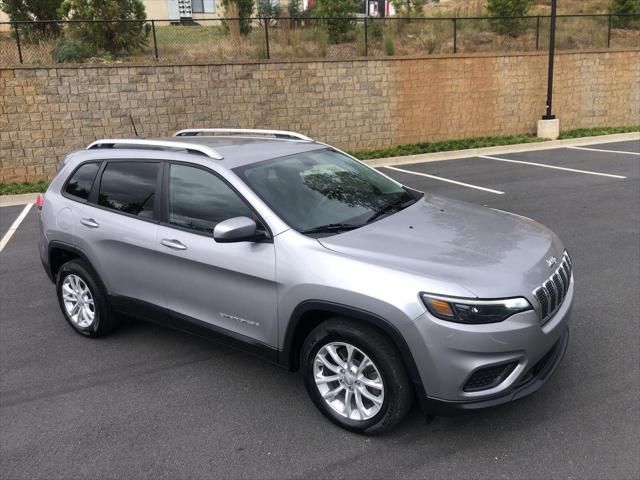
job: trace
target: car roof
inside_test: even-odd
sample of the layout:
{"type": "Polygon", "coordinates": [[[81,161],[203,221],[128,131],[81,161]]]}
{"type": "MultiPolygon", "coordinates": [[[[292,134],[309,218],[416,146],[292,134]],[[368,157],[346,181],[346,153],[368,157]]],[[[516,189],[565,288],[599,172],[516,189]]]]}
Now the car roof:
{"type": "Polygon", "coordinates": [[[230,135],[232,136],[201,136],[171,137],[162,140],[168,140],[208,146],[221,154],[224,158],[219,161],[229,168],[233,168],[289,155],[327,148],[327,146],[317,142],[286,139],[230,135]]]}
{"type": "Polygon", "coordinates": [[[108,158],[115,158],[127,151],[129,154],[133,149],[139,157],[141,151],[151,158],[158,158],[164,156],[169,159],[192,160],[196,163],[211,162],[224,168],[230,169],[267,160],[310,151],[329,148],[324,144],[316,142],[277,138],[239,135],[229,135],[227,136],[185,136],[144,139],[137,138],[97,141],[114,148],[94,148],[87,150],[83,150],[87,155],[80,153],[80,157],[94,157],[97,152],[108,158]],[[200,154],[195,155],[172,148],[163,148],[161,142],[170,142],[174,145],[180,143],[185,143],[185,151],[189,145],[206,147],[223,158],[215,158],[200,154]],[[157,147],[152,146],[154,141],[159,142],[157,147]]]}

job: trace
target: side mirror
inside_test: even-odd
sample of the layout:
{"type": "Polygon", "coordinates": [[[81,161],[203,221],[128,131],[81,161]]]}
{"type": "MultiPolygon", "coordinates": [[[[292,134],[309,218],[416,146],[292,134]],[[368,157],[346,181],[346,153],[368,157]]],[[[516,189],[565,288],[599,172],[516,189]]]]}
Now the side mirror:
{"type": "Polygon", "coordinates": [[[213,236],[215,241],[219,243],[226,243],[246,241],[257,240],[260,236],[259,232],[257,232],[257,226],[255,221],[248,217],[241,216],[225,220],[219,223],[214,227],[213,236]]]}

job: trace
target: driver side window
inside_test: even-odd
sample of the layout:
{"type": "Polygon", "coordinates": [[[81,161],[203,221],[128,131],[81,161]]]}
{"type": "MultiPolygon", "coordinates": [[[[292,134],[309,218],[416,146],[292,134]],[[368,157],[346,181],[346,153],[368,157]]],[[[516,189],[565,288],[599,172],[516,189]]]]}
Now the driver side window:
{"type": "Polygon", "coordinates": [[[171,164],[169,175],[168,210],[169,223],[176,226],[211,235],[217,223],[234,217],[243,216],[255,219],[253,212],[231,187],[214,174],[200,168],[177,164],[171,164]]]}

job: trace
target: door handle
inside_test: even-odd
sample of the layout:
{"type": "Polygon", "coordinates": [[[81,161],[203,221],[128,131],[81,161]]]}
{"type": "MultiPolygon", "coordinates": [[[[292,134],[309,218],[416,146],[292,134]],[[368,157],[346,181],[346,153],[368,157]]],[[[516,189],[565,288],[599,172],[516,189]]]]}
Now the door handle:
{"type": "Polygon", "coordinates": [[[187,248],[185,245],[178,240],[174,239],[161,239],[161,244],[166,247],[176,250],[186,250],[187,248]]]}
{"type": "Polygon", "coordinates": [[[99,223],[92,218],[82,218],[80,221],[81,224],[89,228],[97,228],[99,227],[99,223]]]}

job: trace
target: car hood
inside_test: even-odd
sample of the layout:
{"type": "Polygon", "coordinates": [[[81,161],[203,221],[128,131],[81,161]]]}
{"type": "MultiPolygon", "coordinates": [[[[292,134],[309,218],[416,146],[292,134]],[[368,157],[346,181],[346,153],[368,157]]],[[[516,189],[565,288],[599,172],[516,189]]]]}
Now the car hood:
{"type": "MultiPolygon", "coordinates": [[[[426,277],[424,291],[429,291],[429,279],[451,282],[466,289],[479,298],[495,298],[526,295],[530,299],[533,290],[542,284],[558,266],[550,268],[546,260],[552,256],[561,261],[564,249],[558,237],[546,227],[530,219],[514,214],[433,195],[427,195],[408,208],[358,229],[318,240],[325,248],[372,263],[426,277]]],[[[429,292],[444,294],[448,292],[429,292]]]]}

